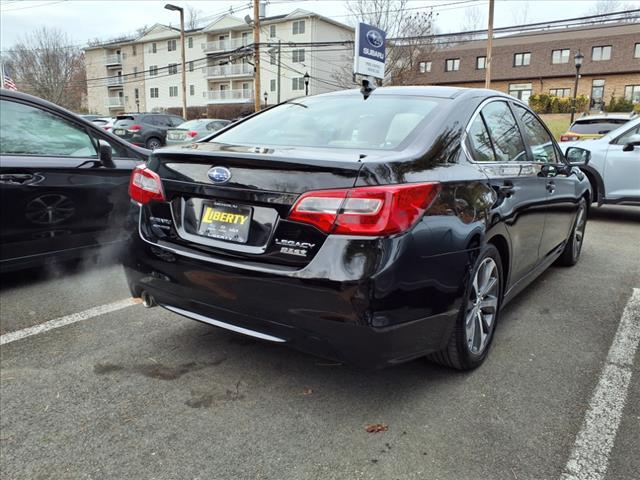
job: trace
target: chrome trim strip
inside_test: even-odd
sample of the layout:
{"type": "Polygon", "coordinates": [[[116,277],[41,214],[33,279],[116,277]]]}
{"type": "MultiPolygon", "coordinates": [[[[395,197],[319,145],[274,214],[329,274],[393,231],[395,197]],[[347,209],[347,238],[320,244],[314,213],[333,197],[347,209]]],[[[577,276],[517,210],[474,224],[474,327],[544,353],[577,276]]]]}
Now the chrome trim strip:
{"type": "Polygon", "coordinates": [[[196,320],[215,326],[260,339],[274,342],[283,343],[287,341],[281,338],[269,335],[252,330],[226,323],[192,312],[168,305],[161,304],[161,306],[173,312],[195,320],[196,320]]]}

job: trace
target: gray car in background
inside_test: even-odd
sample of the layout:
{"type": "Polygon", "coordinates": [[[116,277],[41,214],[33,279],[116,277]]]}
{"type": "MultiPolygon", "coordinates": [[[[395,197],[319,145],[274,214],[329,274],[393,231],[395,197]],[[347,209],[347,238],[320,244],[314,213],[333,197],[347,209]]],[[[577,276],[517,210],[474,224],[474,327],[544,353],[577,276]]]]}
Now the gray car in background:
{"type": "Polygon", "coordinates": [[[167,133],[166,146],[190,143],[198,140],[216,131],[221,129],[231,123],[229,120],[215,119],[196,119],[194,120],[190,120],[173,129],[169,129],[167,133]]]}

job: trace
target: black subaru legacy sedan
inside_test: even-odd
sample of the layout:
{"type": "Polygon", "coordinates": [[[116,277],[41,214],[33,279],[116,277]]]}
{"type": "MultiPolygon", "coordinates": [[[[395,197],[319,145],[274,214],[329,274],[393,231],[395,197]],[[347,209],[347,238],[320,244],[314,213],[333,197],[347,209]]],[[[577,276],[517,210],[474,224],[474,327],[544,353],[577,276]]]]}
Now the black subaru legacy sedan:
{"type": "Polygon", "coordinates": [[[129,195],[140,205],[138,234],[132,240],[125,269],[132,294],[188,318],[342,362],[373,368],[392,365],[422,356],[458,369],[473,369],[486,358],[502,307],[551,264],[574,265],[580,256],[590,198],[589,183],[577,167],[588,162],[589,152],[572,148],[567,161],[542,121],[520,101],[494,91],[443,87],[392,87],[376,89],[366,100],[359,91],[345,91],[297,99],[263,111],[193,145],[155,151],[147,165],[133,170],[129,195]]]}

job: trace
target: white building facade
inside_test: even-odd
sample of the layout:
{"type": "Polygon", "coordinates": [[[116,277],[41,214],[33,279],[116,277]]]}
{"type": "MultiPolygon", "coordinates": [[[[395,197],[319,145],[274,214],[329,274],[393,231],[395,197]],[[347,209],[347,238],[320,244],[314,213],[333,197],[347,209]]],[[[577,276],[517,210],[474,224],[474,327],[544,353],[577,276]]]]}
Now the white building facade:
{"type": "MultiPolygon", "coordinates": [[[[344,53],[353,46],[311,45],[326,42],[339,42],[352,41],[354,33],[352,28],[311,12],[299,9],[290,14],[261,18],[260,43],[261,103],[272,104],[308,94],[315,94],[339,89],[336,77],[351,69],[349,56],[344,53]],[[308,85],[304,80],[308,72],[308,85]],[[291,42],[306,44],[296,46],[291,42]]],[[[206,107],[228,105],[244,106],[246,111],[253,106],[255,69],[252,26],[243,19],[230,15],[224,15],[205,27],[185,32],[186,82],[187,107],[206,107]]],[[[136,64],[115,72],[114,79],[106,79],[104,84],[99,82],[87,92],[90,111],[108,114],[134,111],[133,103],[124,99],[137,94],[142,110],[151,112],[182,108],[180,31],[172,27],[156,24],[139,37],[117,45],[120,52],[136,46],[136,64]],[[116,82],[123,85],[122,101],[105,98],[114,96],[107,85],[116,82]],[[137,90],[129,95],[125,95],[125,87],[134,83],[137,90]]],[[[114,55],[113,45],[84,50],[87,57],[103,59],[101,65],[114,55]]],[[[92,83],[91,76],[99,73],[87,69],[88,84],[92,83]]]]}

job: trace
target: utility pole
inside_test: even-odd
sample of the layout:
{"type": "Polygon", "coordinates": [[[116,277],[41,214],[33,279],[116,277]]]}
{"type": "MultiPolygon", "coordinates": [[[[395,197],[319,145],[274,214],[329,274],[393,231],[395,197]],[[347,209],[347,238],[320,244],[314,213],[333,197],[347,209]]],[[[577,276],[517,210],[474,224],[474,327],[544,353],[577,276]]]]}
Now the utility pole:
{"type": "Polygon", "coordinates": [[[486,59],[485,88],[490,88],[491,80],[491,72],[492,50],[493,29],[494,9],[494,0],[489,0],[488,32],[486,59]]]}
{"type": "Polygon", "coordinates": [[[281,40],[278,40],[278,48],[277,69],[277,103],[278,105],[281,101],[281,67],[281,40]]]}
{"type": "Polygon", "coordinates": [[[253,25],[254,49],[254,66],[255,70],[254,81],[254,106],[255,112],[261,111],[260,93],[261,89],[260,76],[260,53],[259,49],[260,39],[260,33],[259,0],[253,0],[253,10],[254,14],[253,25]]]}

